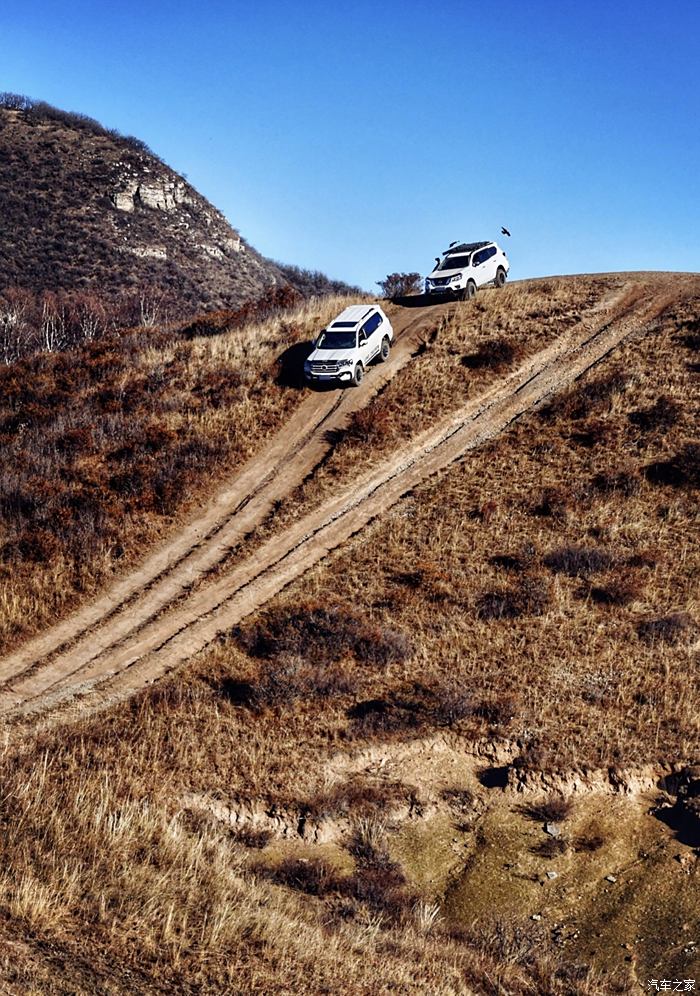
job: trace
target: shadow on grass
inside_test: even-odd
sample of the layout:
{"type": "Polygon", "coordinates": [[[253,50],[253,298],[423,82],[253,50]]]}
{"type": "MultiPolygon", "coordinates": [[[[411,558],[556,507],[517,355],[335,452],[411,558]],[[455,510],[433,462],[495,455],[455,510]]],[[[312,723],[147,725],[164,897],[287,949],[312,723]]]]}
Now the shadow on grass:
{"type": "Polygon", "coordinates": [[[290,345],[277,359],[277,371],[275,382],[278,386],[291,388],[299,390],[307,388],[319,393],[324,393],[337,390],[342,387],[348,385],[335,380],[324,382],[308,382],[304,376],[304,362],[314,349],[313,345],[309,340],[290,345]]]}
{"type": "Polygon", "coordinates": [[[450,296],[441,296],[422,294],[399,296],[392,299],[392,303],[405,308],[419,308],[431,306],[437,303],[451,303],[455,300],[450,296]]]}

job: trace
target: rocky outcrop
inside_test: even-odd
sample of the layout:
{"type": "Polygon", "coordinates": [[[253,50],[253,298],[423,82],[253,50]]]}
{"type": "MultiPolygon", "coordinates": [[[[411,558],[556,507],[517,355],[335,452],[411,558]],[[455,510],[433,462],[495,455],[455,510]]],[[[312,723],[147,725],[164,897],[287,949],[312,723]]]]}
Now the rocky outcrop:
{"type": "Polygon", "coordinates": [[[98,124],[61,113],[45,116],[0,106],[0,217],[4,218],[0,240],[0,288],[15,284],[33,291],[81,290],[116,298],[142,287],[163,292],[171,304],[171,313],[189,314],[206,310],[235,308],[289,282],[277,267],[249,246],[216,208],[141,143],[104,130],[98,124]]]}
{"type": "Polygon", "coordinates": [[[111,198],[117,210],[132,213],[138,205],[148,209],[166,211],[175,210],[180,204],[193,204],[193,199],[188,192],[184,181],[164,177],[141,180],[137,177],[127,176],[122,179],[120,188],[114,191],[111,198]]]}

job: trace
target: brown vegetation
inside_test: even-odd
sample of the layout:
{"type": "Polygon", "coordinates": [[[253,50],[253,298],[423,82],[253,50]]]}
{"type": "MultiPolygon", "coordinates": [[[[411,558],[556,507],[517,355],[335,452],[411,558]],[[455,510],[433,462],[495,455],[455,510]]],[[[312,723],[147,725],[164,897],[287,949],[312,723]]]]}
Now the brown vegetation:
{"type": "MultiPolygon", "coordinates": [[[[696,305],[682,303],[581,381],[572,395],[533,415],[404,499],[177,676],[100,715],[8,745],[0,764],[3,789],[0,902],[11,936],[60,955],[59,990],[99,991],[96,983],[108,978],[113,991],[381,992],[598,994],[627,988],[562,954],[553,925],[499,912],[477,916],[472,901],[494,904],[494,895],[469,896],[469,916],[443,902],[443,888],[400,858],[389,822],[396,808],[420,812],[424,802],[401,753],[392,768],[391,753],[423,737],[434,745],[512,744],[506,759],[485,759],[480,784],[446,781],[442,800],[454,819],[472,818],[478,797],[516,776],[692,757],[697,751],[700,704],[695,678],[698,556],[692,452],[694,374],[678,332],[696,305]],[[324,814],[353,825],[342,846],[304,845],[193,814],[181,800],[193,792],[248,806],[259,800],[272,818],[285,807],[303,822],[324,814]],[[647,431],[629,416],[652,409],[660,396],[677,406],[674,419],[647,431]],[[572,438],[594,411],[612,429],[589,447],[572,438]],[[74,977],[85,936],[105,958],[104,975],[97,955],[84,985],[74,977]],[[681,453],[682,480],[655,480],[644,468],[675,461],[681,453]]],[[[38,620],[27,591],[45,600],[63,533],[36,513],[49,490],[54,509],[63,509],[73,468],[80,468],[80,494],[100,495],[101,537],[114,528],[126,560],[164,518],[151,474],[171,466],[184,433],[194,449],[226,439],[221,471],[236,464],[249,432],[270,431],[294,404],[294,393],[275,384],[274,359],[285,332],[268,330],[170,344],[133,342],[127,369],[104,348],[79,354],[87,372],[76,405],[111,404],[98,419],[48,419],[46,396],[65,407],[74,382],[56,357],[10,389],[36,392],[19,409],[38,421],[10,436],[15,486],[2,492],[15,529],[5,588],[38,620]],[[120,433],[97,452],[104,419],[120,433]],[[126,431],[133,410],[139,432],[126,431]]],[[[460,361],[482,342],[513,331],[497,296],[442,329],[425,352],[380,395],[385,428],[373,437],[370,421],[357,421],[297,499],[295,512],[408,436],[497,374],[491,368],[468,369],[460,361]],[[465,343],[465,329],[483,320],[484,330],[465,343]]],[[[545,294],[508,287],[525,354],[611,286],[581,280],[578,299],[551,281],[545,294]],[[546,331],[552,301],[561,308],[546,331]]],[[[529,808],[537,821],[567,821],[567,838],[527,838],[528,861],[598,860],[611,831],[577,823],[579,812],[555,793],[529,808]]],[[[206,486],[206,460],[189,465],[188,487],[206,486]]],[[[25,975],[35,987],[52,974],[35,956],[25,975]]],[[[82,516],[63,527],[79,549],[82,516]]],[[[294,513],[290,504],[267,529],[284,529],[294,513]]],[[[449,854],[468,871],[473,856],[449,854]]],[[[543,833],[530,818],[527,833],[543,833]]]]}
{"type": "Polygon", "coordinates": [[[377,282],[383,297],[389,299],[396,299],[405,296],[419,294],[422,288],[422,279],[420,274],[416,272],[409,273],[394,273],[390,274],[383,280],[377,282]]]}
{"type": "Polygon", "coordinates": [[[287,347],[310,335],[343,301],[329,300],[282,313],[272,304],[273,316],[265,318],[262,305],[251,307],[256,322],[240,327],[245,316],[235,312],[220,316],[216,338],[194,337],[208,317],[181,329],[138,328],[86,342],[70,350],[37,355],[0,368],[0,441],[4,458],[0,475],[0,578],[0,642],[6,645],[55,617],[78,598],[88,596],[116,570],[123,570],[151,543],[219,479],[228,474],[279,426],[298,402],[300,393],[280,382],[279,359],[287,347]]]}
{"type": "MultiPolygon", "coordinates": [[[[99,320],[121,325],[179,319],[206,311],[237,308],[246,302],[258,300],[270,291],[287,288],[303,296],[358,294],[358,289],[296,267],[281,266],[261,256],[241,238],[221,214],[139,140],[108,129],[84,115],[71,113],[15,94],[0,94],[0,215],[3,220],[3,237],[0,247],[0,296],[17,287],[35,296],[58,294],[72,311],[74,301],[99,301],[102,311],[99,320]],[[136,196],[130,210],[119,210],[116,205],[125,191],[135,192],[139,184],[162,194],[161,209],[152,207],[152,198],[136,196]],[[165,209],[166,191],[171,200],[165,209]]],[[[56,343],[61,331],[29,315],[23,333],[56,343]]],[[[3,352],[4,301],[0,300],[0,362],[6,362],[3,352]]],[[[56,316],[60,327],[63,313],[60,308],[56,316]]],[[[58,348],[43,341],[39,348],[58,348]]]]}

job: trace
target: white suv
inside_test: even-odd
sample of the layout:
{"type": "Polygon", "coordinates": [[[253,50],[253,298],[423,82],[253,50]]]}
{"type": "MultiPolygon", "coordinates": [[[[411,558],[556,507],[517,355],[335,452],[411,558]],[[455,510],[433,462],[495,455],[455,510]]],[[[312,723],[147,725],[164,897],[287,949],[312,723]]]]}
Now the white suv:
{"type": "Polygon", "coordinates": [[[477,288],[491,283],[500,288],[505,284],[510,265],[505,253],[493,242],[453,243],[443,254],[443,258],[436,257],[436,265],[425,281],[425,293],[459,296],[467,299],[473,297],[477,288]]]}
{"type": "Polygon", "coordinates": [[[307,380],[318,382],[336,380],[348,382],[356,386],[361,383],[365,369],[376,356],[383,362],[388,359],[394,334],[391,324],[381,307],[374,305],[355,305],[347,308],[332,321],[320,334],[314,343],[314,349],[304,363],[304,375],[307,380]]]}

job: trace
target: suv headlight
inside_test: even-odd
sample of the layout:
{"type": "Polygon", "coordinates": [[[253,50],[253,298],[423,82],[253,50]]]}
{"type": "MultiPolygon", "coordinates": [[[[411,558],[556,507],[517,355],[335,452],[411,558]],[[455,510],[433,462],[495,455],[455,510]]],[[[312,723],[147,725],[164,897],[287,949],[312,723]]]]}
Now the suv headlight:
{"type": "Polygon", "coordinates": [[[432,281],[428,278],[426,278],[425,281],[425,285],[426,289],[431,287],[432,285],[432,281]]]}
{"type": "Polygon", "coordinates": [[[463,276],[464,275],[460,272],[461,273],[456,274],[450,278],[451,282],[453,282],[461,280],[463,276]]]}
{"type": "Polygon", "coordinates": [[[351,360],[353,359],[339,359],[337,362],[339,367],[351,366],[353,361],[351,360]]]}

